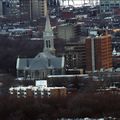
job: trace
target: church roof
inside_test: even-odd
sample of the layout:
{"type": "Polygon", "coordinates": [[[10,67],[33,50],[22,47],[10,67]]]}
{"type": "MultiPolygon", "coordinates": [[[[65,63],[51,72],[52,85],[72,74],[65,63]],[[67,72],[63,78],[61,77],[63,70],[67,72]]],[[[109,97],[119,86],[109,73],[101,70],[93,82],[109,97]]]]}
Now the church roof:
{"type": "Polygon", "coordinates": [[[36,57],[34,58],[40,58],[38,57],[47,58],[52,58],[57,57],[53,55],[48,51],[44,51],[46,52],[42,52],[38,53],[36,57]]]}
{"type": "Polygon", "coordinates": [[[48,55],[48,57],[46,53],[40,53],[39,56],[34,57],[36,58],[19,58],[19,63],[17,63],[17,69],[20,70],[28,70],[26,69],[34,70],[38,70],[53,69],[59,69],[64,67],[64,61],[63,57],[58,57],[51,55],[52,56],[48,55]]]}

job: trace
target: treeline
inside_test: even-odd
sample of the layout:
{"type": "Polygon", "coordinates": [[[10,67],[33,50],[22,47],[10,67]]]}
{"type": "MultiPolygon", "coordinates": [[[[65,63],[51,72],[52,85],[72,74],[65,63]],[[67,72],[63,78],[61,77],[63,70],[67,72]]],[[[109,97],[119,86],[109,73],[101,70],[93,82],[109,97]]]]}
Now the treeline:
{"type": "Polygon", "coordinates": [[[55,97],[47,98],[19,98],[1,97],[0,100],[0,119],[3,120],[36,120],[40,119],[45,120],[55,120],[58,118],[82,118],[86,117],[95,118],[108,117],[108,116],[120,118],[120,97],[119,95],[107,94],[92,94],[88,93],[90,94],[79,94],[72,96],[62,97],[53,98],[55,97]]]}

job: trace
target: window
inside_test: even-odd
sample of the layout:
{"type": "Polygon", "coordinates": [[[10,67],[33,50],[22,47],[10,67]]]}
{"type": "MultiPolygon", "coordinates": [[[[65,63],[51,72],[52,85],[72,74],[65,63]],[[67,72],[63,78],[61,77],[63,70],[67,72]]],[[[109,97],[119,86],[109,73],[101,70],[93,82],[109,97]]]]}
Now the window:
{"type": "Polygon", "coordinates": [[[46,41],[46,46],[48,49],[48,41],[46,41]]]}
{"type": "Polygon", "coordinates": [[[46,40],[46,47],[49,48],[51,47],[50,40],[46,40]]]}

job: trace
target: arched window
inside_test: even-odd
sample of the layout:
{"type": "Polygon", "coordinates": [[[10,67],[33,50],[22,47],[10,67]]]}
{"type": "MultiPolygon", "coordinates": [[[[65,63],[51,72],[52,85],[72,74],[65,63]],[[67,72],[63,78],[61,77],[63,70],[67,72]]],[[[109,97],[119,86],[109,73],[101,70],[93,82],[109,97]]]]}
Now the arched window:
{"type": "Polygon", "coordinates": [[[46,40],[46,47],[49,48],[51,47],[50,40],[46,40]]]}

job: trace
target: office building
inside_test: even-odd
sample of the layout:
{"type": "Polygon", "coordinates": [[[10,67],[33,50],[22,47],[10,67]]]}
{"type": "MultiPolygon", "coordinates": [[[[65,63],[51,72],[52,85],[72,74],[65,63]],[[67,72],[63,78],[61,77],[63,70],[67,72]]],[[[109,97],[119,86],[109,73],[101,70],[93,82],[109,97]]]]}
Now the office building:
{"type": "Polygon", "coordinates": [[[88,37],[86,40],[86,71],[94,71],[92,72],[99,70],[104,70],[111,69],[112,67],[112,50],[111,35],[110,35],[106,33],[104,35],[92,37],[88,37]]]}
{"type": "Polygon", "coordinates": [[[85,60],[86,62],[85,58],[86,54],[85,47],[85,43],[67,43],[65,46],[65,63],[66,67],[65,65],[66,74],[78,74],[83,73],[83,70],[85,70],[86,63],[85,60]]]}
{"type": "Polygon", "coordinates": [[[55,8],[60,7],[60,1],[58,0],[48,0],[48,7],[51,8],[55,8]]]}
{"type": "Polygon", "coordinates": [[[120,0],[100,0],[100,9],[101,13],[108,12],[112,12],[113,14],[114,10],[115,10],[119,8],[120,8],[120,0]]]}
{"type": "Polygon", "coordinates": [[[20,12],[19,6],[18,3],[19,5],[19,0],[1,0],[0,3],[0,14],[6,17],[13,17],[14,16],[18,17],[20,12]]]}
{"type": "Polygon", "coordinates": [[[46,16],[47,10],[47,0],[3,0],[5,1],[0,1],[0,15],[3,15],[7,17],[13,17],[13,19],[16,18],[14,19],[18,18],[22,20],[28,20],[37,19],[41,17],[46,16]]]}
{"type": "Polygon", "coordinates": [[[67,42],[71,41],[73,38],[77,38],[79,40],[80,35],[81,31],[81,26],[79,24],[65,23],[66,24],[62,24],[58,26],[57,27],[57,37],[61,39],[63,39],[67,42]]]}
{"type": "Polygon", "coordinates": [[[0,1],[0,16],[3,16],[3,3],[4,2],[0,1]]]}
{"type": "Polygon", "coordinates": [[[34,19],[37,19],[41,17],[46,16],[47,10],[47,0],[20,0],[20,8],[22,15],[21,13],[21,17],[26,17],[27,19],[27,16],[30,20],[34,19]]]}

